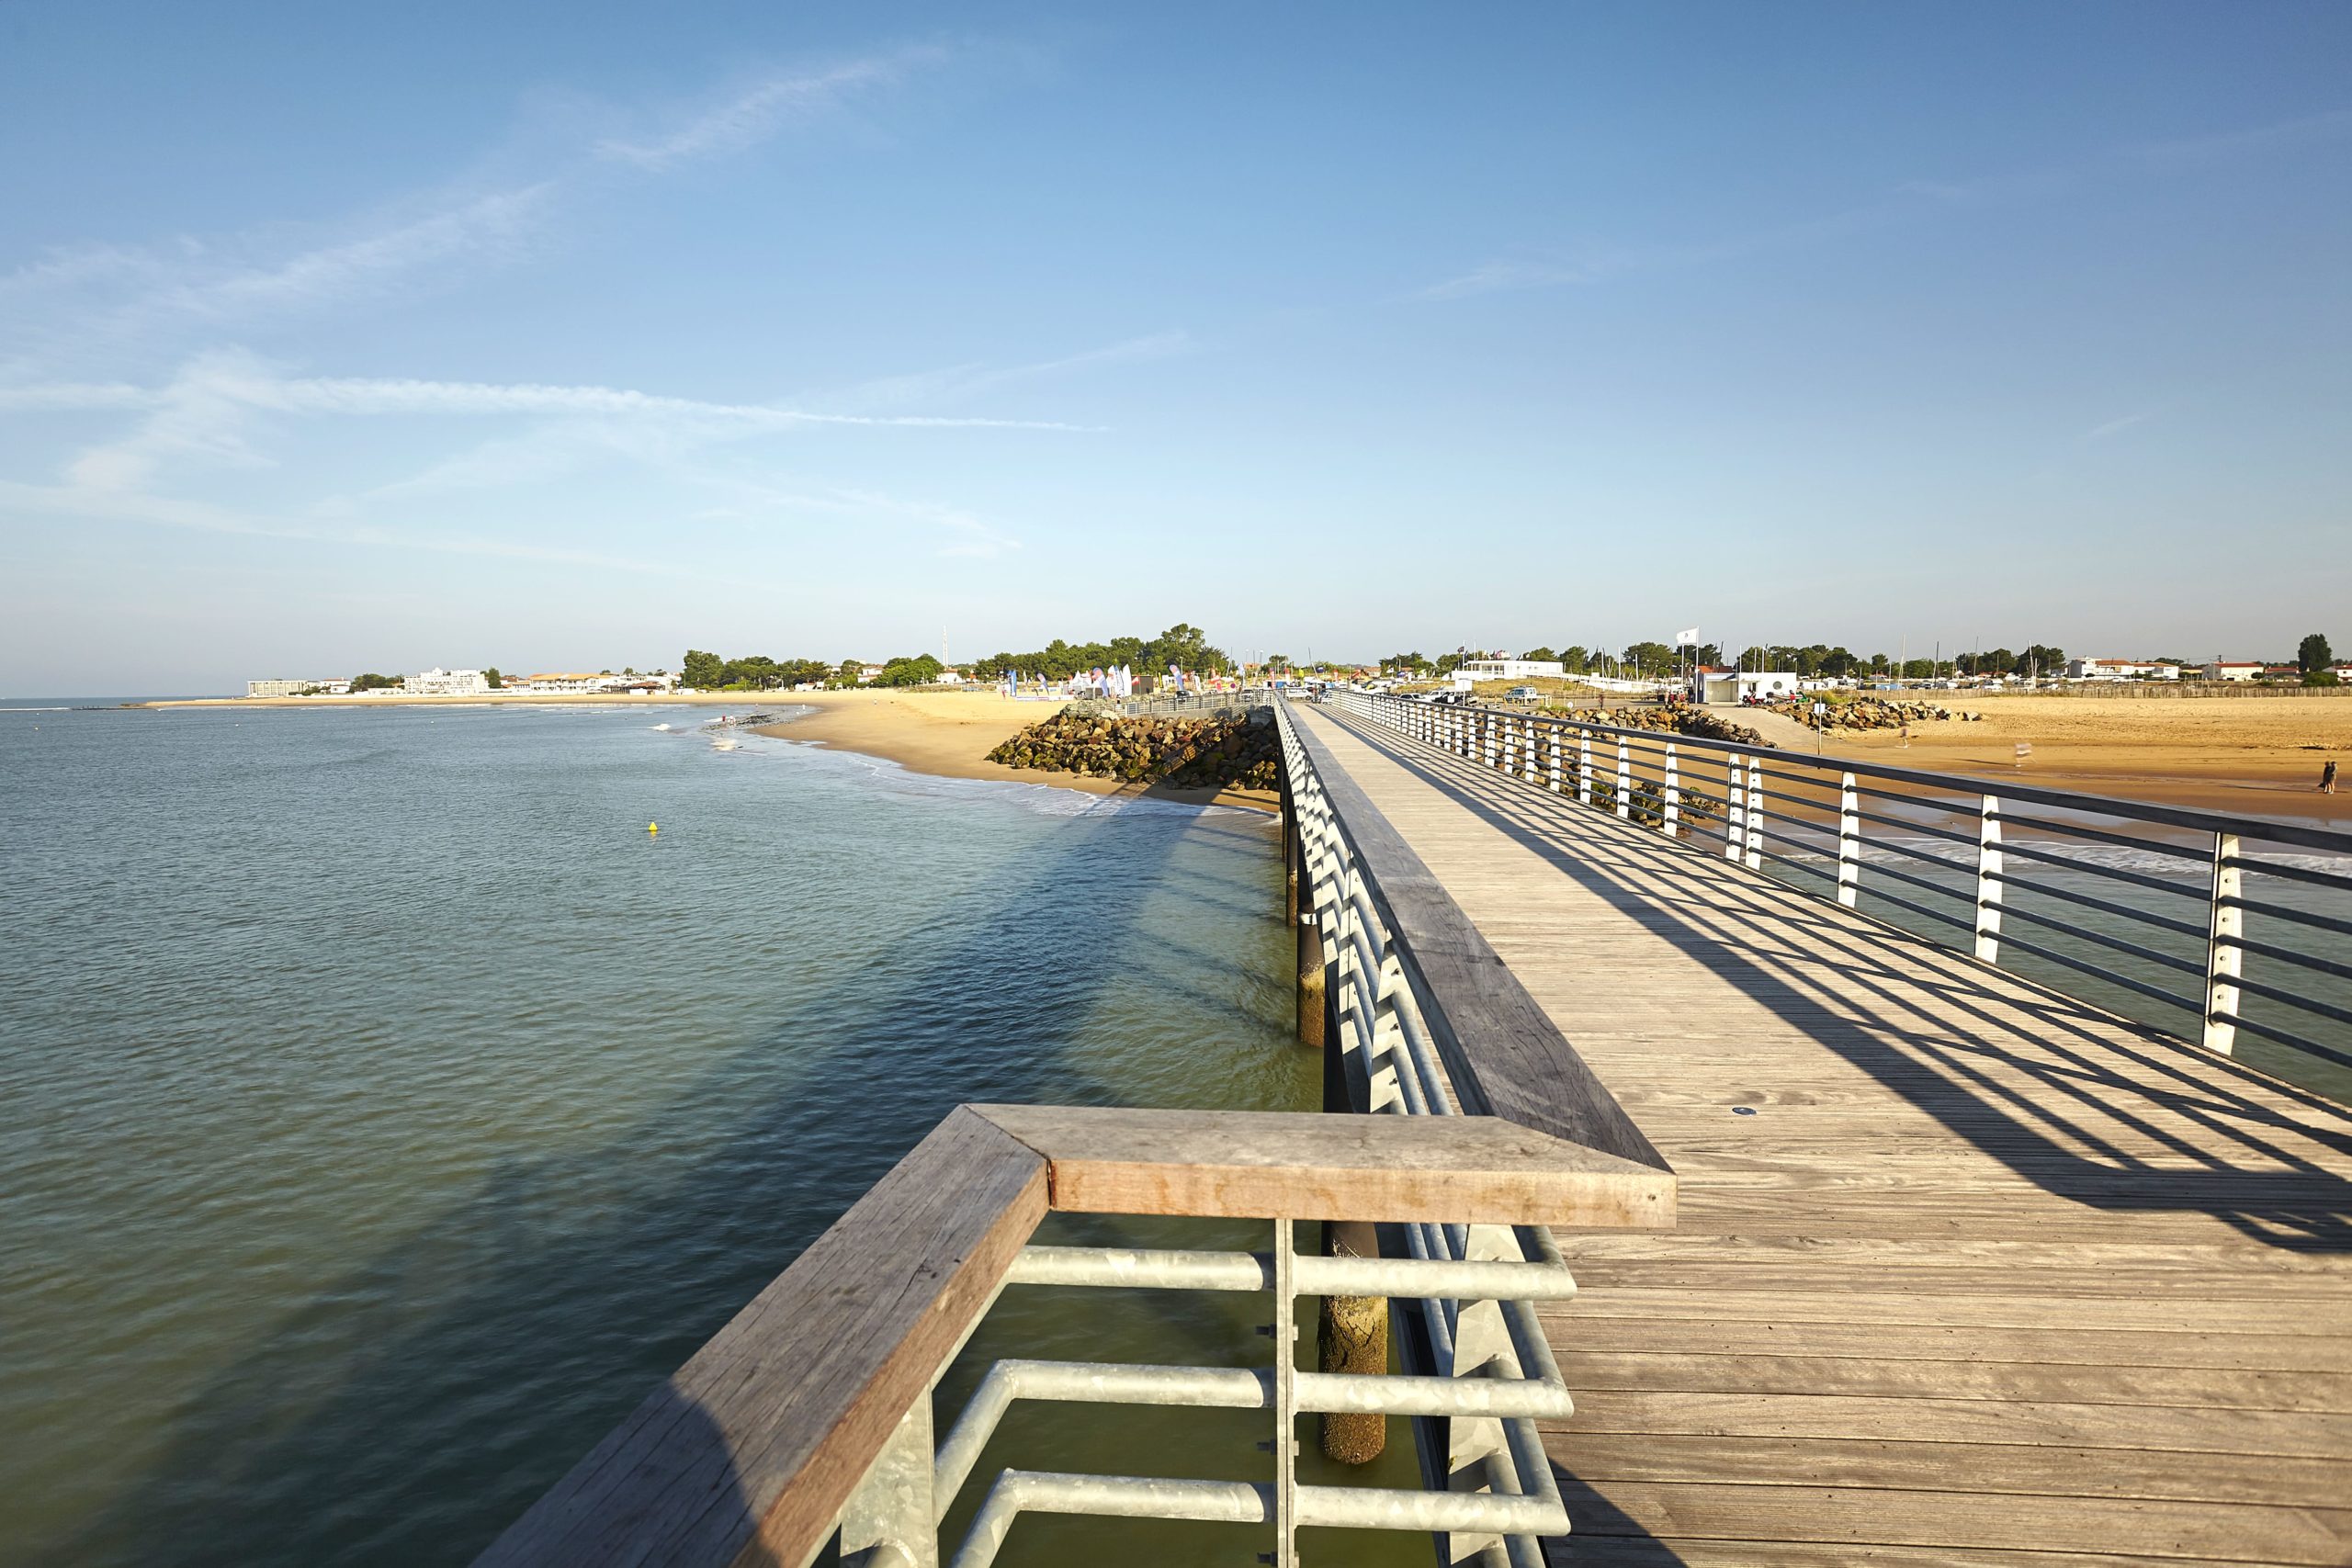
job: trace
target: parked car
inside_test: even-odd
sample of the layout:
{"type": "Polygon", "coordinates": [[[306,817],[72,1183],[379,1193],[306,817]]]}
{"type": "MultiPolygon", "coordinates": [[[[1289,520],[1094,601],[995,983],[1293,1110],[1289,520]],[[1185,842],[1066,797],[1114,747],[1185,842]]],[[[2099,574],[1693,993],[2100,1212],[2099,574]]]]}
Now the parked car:
{"type": "Polygon", "coordinates": [[[1506,694],[1507,700],[1514,701],[1533,702],[1539,700],[1541,693],[1534,685],[1521,685],[1511,688],[1506,694]]]}

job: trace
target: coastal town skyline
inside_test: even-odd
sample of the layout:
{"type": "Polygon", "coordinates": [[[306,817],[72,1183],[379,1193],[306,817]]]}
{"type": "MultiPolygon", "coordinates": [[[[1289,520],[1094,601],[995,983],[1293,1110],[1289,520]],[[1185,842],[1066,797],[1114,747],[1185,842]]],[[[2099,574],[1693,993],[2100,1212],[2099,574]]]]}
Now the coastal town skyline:
{"type": "Polygon", "coordinates": [[[334,650],[356,668],[425,667],[490,625],[487,652],[539,648],[644,665],[686,643],[933,649],[939,630],[1023,647],[1074,625],[1164,625],[1170,604],[1212,615],[1234,647],[1453,644],[1466,619],[1497,641],[1627,643],[1693,619],[1808,641],[2018,646],[2060,625],[2085,649],[2277,657],[2270,637],[2346,601],[2352,238],[2344,8],[2073,6],[2024,28],[1976,7],[1780,13],[1700,5],[1672,27],[1601,10],[1501,12],[1473,30],[1410,12],[1253,17],[1245,50],[1197,19],[1028,8],[638,21],[594,6],[352,21],[291,10],[241,24],[157,9],[130,58],[101,9],[14,6],[0,132],[25,185],[0,221],[0,677],[17,693],[215,688],[334,650]]]}

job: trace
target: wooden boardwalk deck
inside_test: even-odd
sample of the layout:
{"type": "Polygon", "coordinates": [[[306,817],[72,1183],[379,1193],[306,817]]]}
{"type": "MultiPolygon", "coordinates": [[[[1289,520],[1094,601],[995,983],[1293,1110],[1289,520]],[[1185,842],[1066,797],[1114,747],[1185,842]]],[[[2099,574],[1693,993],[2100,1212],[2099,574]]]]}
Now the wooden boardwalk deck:
{"type": "Polygon", "coordinates": [[[1577,1530],[1561,1561],[1590,1565],[2346,1563],[2352,1556],[2352,1115],[2336,1106],[1659,839],[1657,835],[1326,709],[1293,709],[1421,859],[1679,1173],[1680,1224],[1670,1233],[1563,1235],[1583,1293],[1547,1317],[1579,1414],[1546,1435],[1577,1530]]]}

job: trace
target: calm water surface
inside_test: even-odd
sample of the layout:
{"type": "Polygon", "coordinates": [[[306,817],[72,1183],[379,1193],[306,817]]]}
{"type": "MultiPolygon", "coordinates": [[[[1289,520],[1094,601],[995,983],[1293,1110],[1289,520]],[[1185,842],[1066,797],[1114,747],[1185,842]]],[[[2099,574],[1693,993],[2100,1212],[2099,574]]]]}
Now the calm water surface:
{"type": "MultiPolygon", "coordinates": [[[[1287,1040],[1292,989],[1272,827],[1257,817],[919,777],[863,759],[754,738],[718,751],[695,710],[105,711],[0,715],[0,1560],[31,1564],[463,1562],[681,1361],[958,1100],[1305,1109],[1317,1103],[1319,1064],[1287,1040]]],[[[988,1356],[1015,1353],[1250,1365],[1262,1355],[1247,1303],[1013,1291],[942,1392],[944,1419],[988,1356]]],[[[1265,1472],[1251,1415],[1017,1411],[988,1463],[1252,1478],[1265,1472]]],[[[1261,1541],[1227,1528],[1024,1521],[1004,1562],[1246,1561],[1261,1541]]],[[[1427,1546],[1398,1539],[1350,1546],[1350,1561],[1423,1562],[1427,1546]]],[[[1187,1244],[1265,1245],[1249,1227],[1193,1226],[1187,1244]]],[[[1394,1446],[1376,1480],[1409,1484],[1410,1458],[1394,1446]]]]}

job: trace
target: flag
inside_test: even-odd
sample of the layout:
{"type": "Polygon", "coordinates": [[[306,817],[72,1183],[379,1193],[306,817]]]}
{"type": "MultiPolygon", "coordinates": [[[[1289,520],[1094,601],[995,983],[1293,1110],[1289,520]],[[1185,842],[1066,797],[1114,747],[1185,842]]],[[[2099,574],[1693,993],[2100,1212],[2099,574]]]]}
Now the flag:
{"type": "Polygon", "coordinates": [[[1696,645],[1701,637],[1699,628],[1694,627],[1676,633],[1675,643],[1677,647],[1696,645]]]}

